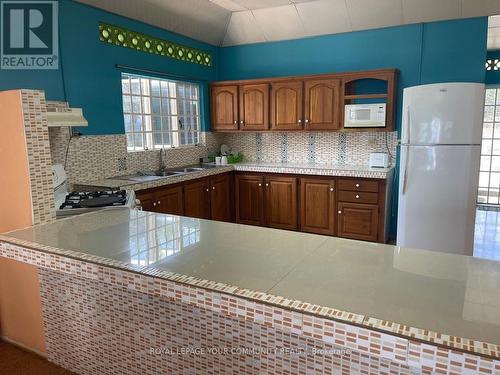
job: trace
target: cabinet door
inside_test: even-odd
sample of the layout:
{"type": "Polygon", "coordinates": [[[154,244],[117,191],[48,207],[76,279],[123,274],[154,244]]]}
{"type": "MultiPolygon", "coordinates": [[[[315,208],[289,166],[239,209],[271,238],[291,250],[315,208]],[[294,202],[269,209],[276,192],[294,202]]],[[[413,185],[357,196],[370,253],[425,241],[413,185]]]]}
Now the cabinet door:
{"type": "Polygon", "coordinates": [[[226,175],[215,176],[210,179],[210,185],[211,195],[210,199],[211,207],[211,219],[221,221],[231,221],[231,193],[230,176],[226,174],[226,175]]]}
{"type": "Polygon", "coordinates": [[[306,232],[331,235],[335,235],[335,202],[334,179],[304,178],[300,178],[300,191],[301,197],[300,201],[301,209],[301,230],[306,232]]]}
{"type": "Polygon", "coordinates": [[[265,181],[265,202],[266,222],[267,226],[275,228],[288,229],[292,230],[297,229],[297,179],[294,177],[268,177],[265,181]]]}
{"type": "Polygon", "coordinates": [[[209,184],[208,179],[204,179],[196,181],[187,183],[184,186],[184,212],[185,216],[206,219],[210,219],[210,201],[209,184]]]}
{"type": "Polygon", "coordinates": [[[272,84],[271,95],[271,128],[274,130],[298,130],[302,129],[303,103],[303,81],[294,81],[292,82],[281,82],[272,84]]]}
{"type": "Polygon", "coordinates": [[[217,86],[213,87],[211,92],[212,106],[212,130],[238,130],[238,86],[234,85],[229,86],[217,86]]]}
{"type": "Polygon", "coordinates": [[[340,119],[340,81],[335,79],[326,79],[322,80],[305,80],[305,128],[309,130],[335,130],[339,129],[340,119]]]}
{"type": "Polygon", "coordinates": [[[338,236],[340,237],[371,241],[377,241],[378,235],[378,206],[374,205],[351,203],[338,203],[338,236]]]}
{"type": "Polygon", "coordinates": [[[263,177],[252,175],[236,175],[235,182],[236,214],[236,222],[244,224],[257,225],[264,225],[263,186],[263,177]]]}
{"type": "Polygon", "coordinates": [[[240,130],[269,130],[269,84],[257,84],[255,85],[243,85],[239,87],[239,106],[240,130]]]}
{"type": "Polygon", "coordinates": [[[156,192],[157,207],[159,207],[159,212],[168,214],[179,215],[184,215],[183,193],[182,186],[176,186],[174,187],[166,187],[156,192]]]}
{"type": "Polygon", "coordinates": [[[160,212],[158,207],[157,206],[157,202],[154,193],[146,190],[147,191],[140,191],[136,192],[136,199],[140,200],[141,204],[142,210],[152,212],[160,212]]]}

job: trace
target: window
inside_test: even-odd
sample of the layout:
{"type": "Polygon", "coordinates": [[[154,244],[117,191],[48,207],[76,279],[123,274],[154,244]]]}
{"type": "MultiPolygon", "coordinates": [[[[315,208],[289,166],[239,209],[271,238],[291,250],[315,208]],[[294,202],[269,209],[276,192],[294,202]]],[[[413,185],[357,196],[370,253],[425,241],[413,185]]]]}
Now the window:
{"type": "Polygon", "coordinates": [[[500,180],[500,88],[488,88],[486,91],[482,140],[479,185],[477,202],[483,204],[499,204],[500,180]]]}
{"type": "Polygon", "coordinates": [[[200,106],[199,91],[199,85],[193,83],[168,80],[122,73],[122,91],[125,133],[127,137],[127,146],[129,151],[139,151],[151,149],[160,149],[164,147],[175,147],[198,144],[200,137],[200,121],[199,110],[200,106]]]}

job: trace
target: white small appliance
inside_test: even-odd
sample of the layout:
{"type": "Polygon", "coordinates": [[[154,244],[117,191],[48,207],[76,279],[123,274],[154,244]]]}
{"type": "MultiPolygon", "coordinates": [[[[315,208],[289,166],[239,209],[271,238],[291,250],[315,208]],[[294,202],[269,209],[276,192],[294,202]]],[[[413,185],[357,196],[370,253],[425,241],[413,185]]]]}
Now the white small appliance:
{"type": "Polygon", "coordinates": [[[369,104],[345,104],[344,121],[344,128],[384,127],[386,126],[386,103],[373,103],[369,104]]]}
{"type": "Polygon", "coordinates": [[[134,190],[113,190],[103,191],[81,192],[69,192],[67,185],[67,177],[63,165],[53,165],[52,170],[56,218],[75,215],[107,208],[123,209],[124,208],[136,208],[136,199],[134,190]]]}
{"type": "Polygon", "coordinates": [[[468,255],[472,255],[476,204],[479,172],[481,141],[485,86],[479,83],[457,83],[431,84],[405,88],[403,94],[403,110],[399,178],[399,196],[397,244],[401,246],[468,255]]]}
{"type": "Polygon", "coordinates": [[[369,167],[372,168],[388,168],[390,163],[390,158],[388,153],[370,153],[369,162],[369,167]]]}

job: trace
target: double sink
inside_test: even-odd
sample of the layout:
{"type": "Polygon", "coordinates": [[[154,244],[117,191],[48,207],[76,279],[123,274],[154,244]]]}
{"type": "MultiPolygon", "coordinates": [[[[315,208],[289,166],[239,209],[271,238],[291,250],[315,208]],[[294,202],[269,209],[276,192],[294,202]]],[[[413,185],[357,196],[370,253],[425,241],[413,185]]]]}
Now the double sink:
{"type": "Polygon", "coordinates": [[[200,164],[202,165],[176,168],[164,170],[152,171],[140,171],[135,174],[131,175],[121,176],[113,178],[115,179],[139,182],[143,182],[155,180],[167,177],[173,177],[202,171],[213,168],[217,168],[215,164],[200,164]]]}

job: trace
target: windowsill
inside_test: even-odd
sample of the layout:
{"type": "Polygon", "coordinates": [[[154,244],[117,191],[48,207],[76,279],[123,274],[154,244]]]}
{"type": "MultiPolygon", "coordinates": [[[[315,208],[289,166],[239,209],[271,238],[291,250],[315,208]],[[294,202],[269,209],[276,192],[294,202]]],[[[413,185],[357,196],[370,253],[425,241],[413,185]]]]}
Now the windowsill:
{"type": "MultiPolygon", "coordinates": [[[[187,149],[192,148],[205,147],[205,144],[199,143],[195,145],[186,145],[174,147],[165,146],[164,149],[167,150],[187,149]]],[[[155,149],[135,150],[129,150],[127,147],[127,153],[149,152],[158,152],[162,149],[155,149]]]]}

